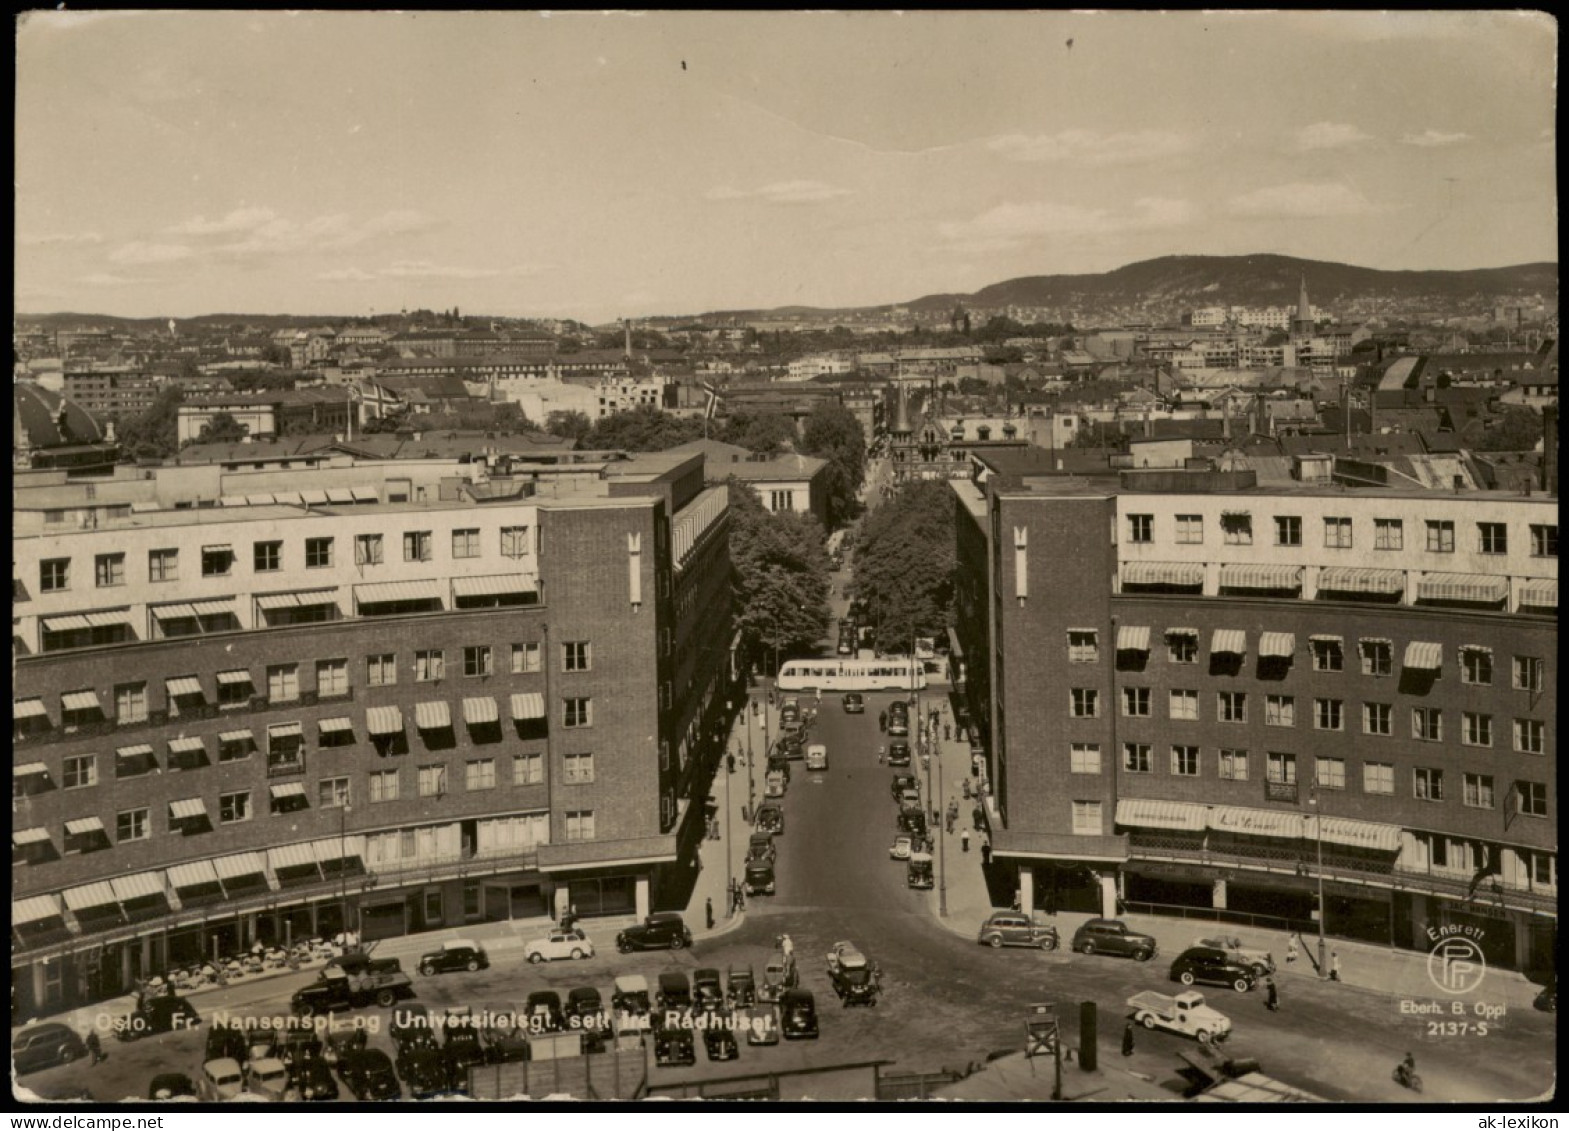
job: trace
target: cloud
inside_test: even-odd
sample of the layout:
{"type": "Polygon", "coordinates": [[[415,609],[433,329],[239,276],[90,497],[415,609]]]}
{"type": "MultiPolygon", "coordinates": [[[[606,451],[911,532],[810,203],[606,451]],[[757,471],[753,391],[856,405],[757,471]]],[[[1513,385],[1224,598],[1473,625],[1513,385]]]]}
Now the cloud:
{"type": "Polygon", "coordinates": [[[1194,212],[1189,202],[1167,198],[1147,197],[1135,201],[1131,209],[1120,211],[1061,204],[1047,201],[1000,204],[966,221],[942,223],[937,229],[943,239],[972,251],[994,251],[1049,237],[1077,237],[1182,226],[1193,221],[1194,212]]]}
{"type": "Polygon", "coordinates": [[[320,281],[357,282],[364,282],[373,281],[379,277],[375,274],[358,268],[352,267],[350,268],[336,269],[317,274],[315,278],[320,281]]]}
{"type": "Polygon", "coordinates": [[[190,236],[204,236],[230,234],[254,230],[276,219],[276,212],[266,208],[242,208],[233,210],[223,217],[213,220],[200,216],[165,230],[169,233],[190,236]]]}
{"type": "Polygon", "coordinates": [[[818,203],[850,195],[851,190],[812,180],[796,180],[774,183],[747,190],[737,189],[731,186],[717,186],[704,194],[707,199],[715,201],[725,201],[754,199],[776,204],[795,204],[818,203]]]}
{"type": "Polygon", "coordinates": [[[114,263],[128,265],[139,265],[172,262],[190,258],[194,253],[188,246],[177,244],[149,243],[140,241],[132,241],[122,245],[110,254],[108,258],[114,263]]]}
{"type": "Polygon", "coordinates": [[[1295,182],[1267,187],[1232,197],[1226,206],[1234,213],[1251,217],[1302,218],[1346,216],[1370,213],[1378,210],[1359,191],[1338,182],[1295,182]]]}
{"type": "Polygon", "coordinates": [[[319,281],[357,282],[369,282],[387,278],[408,279],[479,279],[505,277],[521,277],[539,274],[547,268],[541,265],[521,265],[504,268],[479,268],[443,265],[421,260],[399,260],[373,271],[368,271],[358,267],[339,268],[316,275],[319,281]]]}
{"type": "Polygon", "coordinates": [[[1295,148],[1304,151],[1343,148],[1373,141],[1372,137],[1354,125],[1342,123],[1318,122],[1299,129],[1294,136],[1295,148]]]}
{"type": "Polygon", "coordinates": [[[54,233],[17,236],[17,243],[26,246],[83,245],[102,243],[105,237],[96,232],[83,232],[81,233],[54,233]]]}
{"type": "Polygon", "coordinates": [[[1430,128],[1419,134],[1406,134],[1400,139],[1402,144],[1427,148],[1443,147],[1457,144],[1470,140],[1471,135],[1461,132],[1445,132],[1430,128]]]}
{"type": "Polygon", "coordinates": [[[390,236],[405,235],[429,230],[437,226],[434,221],[418,212],[410,210],[393,210],[362,219],[356,219],[342,213],[322,215],[300,223],[274,215],[246,230],[243,239],[215,246],[215,251],[234,256],[265,255],[339,249],[357,246],[390,236]]]}
{"type": "Polygon", "coordinates": [[[133,285],[150,281],[142,278],[135,278],[100,272],[83,276],[78,280],[84,284],[97,287],[107,287],[133,285]]]}
{"type": "Polygon", "coordinates": [[[1086,130],[1071,129],[1052,134],[1027,136],[1018,134],[996,137],[987,142],[987,149],[1014,160],[1029,162],[1054,162],[1092,165],[1147,161],[1184,153],[1193,148],[1192,139],[1173,132],[1154,130],[1100,134],[1086,130]]]}

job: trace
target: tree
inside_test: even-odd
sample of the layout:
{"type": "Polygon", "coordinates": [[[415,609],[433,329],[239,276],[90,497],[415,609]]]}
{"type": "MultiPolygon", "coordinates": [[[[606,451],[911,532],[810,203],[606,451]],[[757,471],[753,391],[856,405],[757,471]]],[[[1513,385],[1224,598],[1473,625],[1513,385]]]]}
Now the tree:
{"type": "Polygon", "coordinates": [[[1522,407],[1507,407],[1490,427],[1485,430],[1471,446],[1474,451],[1532,451],[1543,436],[1543,428],[1540,414],[1534,410],[1522,407]]]}
{"type": "Polygon", "coordinates": [[[593,422],[582,412],[571,410],[555,410],[547,415],[545,428],[546,432],[552,435],[572,440],[580,446],[583,440],[593,429],[593,422]]]}
{"type": "Polygon", "coordinates": [[[738,412],[725,421],[717,437],[725,442],[743,447],[753,452],[766,455],[774,455],[797,443],[796,425],[790,417],[775,413],[754,413],[738,412]]]}
{"type": "Polygon", "coordinates": [[[197,441],[203,443],[235,443],[243,441],[249,433],[249,427],[238,422],[230,413],[220,412],[214,415],[202,428],[197,441]]]}
{"type": "Polygon", "coordinates": [[[165,459],[178,450],[178,408],[185,398],[179,385],[168,385],[158,393],[151,406],[140,415],[129,419],[120,424],[117,430],[122,452],[133,460],[165,459]]]}
{"type": "Polygon", "coordinates": [[[622,450],[632,452],[662,451],[702,436],[702,422],[688,418],[678,418],[650,406],[640,406],[634,409],[617,413],[598,421],[579,442],[579,448],[591,450],[622,450]]]}
{"type": "Polygon", "coordinates": [[[812,517],[791,512],[768,513],[750,486],[732,477],[728,481],[731,520],[730,545],[737,626],[758,653],[778,659],[811,651],[828,632],[831,580],[822,527],[812,517]]]}
{"type": "Polygon", "coordinates": [[[1126,438],[1120,426],[1114,423],[1104,422],[1087,422],[1084,427],[1080,428],[1066,446],[1072,448],[1122,448],[1126,438]]]}
{"type": "Polygon", "coordinates": [[[874,509],[864,523],[854,562],[854,589],[878,648],[884,652],[907,651],[914,636],[939,636],[952,621],[955,562],[955,500],[945,481],[918,481],[906,485],[890,501],[874,509]]]}
{"type": "Polygon", "coordinates": [[[841,404],[819,403],[807,417],[803,428],[800,449],[803,453],[827,460],[827,507],[830,528],[836,529],[843,525],[859,511],[858,496],[864,482],[866,456],[865,437],[859,420],[841,404]]]}

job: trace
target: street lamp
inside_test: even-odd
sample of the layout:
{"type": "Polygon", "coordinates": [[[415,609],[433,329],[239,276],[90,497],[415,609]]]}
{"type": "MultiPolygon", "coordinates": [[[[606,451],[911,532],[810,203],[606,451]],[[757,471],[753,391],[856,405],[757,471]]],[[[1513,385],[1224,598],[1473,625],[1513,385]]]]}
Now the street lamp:
{"type": "Polygon", "coordinates": [[[1325,979],[1328,975],[1326,968],[1326,924],[1327,910],[1324,895],[1323,843],[1322,836],[1322,815],[1318,800],[1316,781],[1310,788],[1309,804],[1315,809],[1313,818],[1315,829],[1317,865],[1318,940],[1317,961],[1317,972],[1320,979],[1325,979]]]}

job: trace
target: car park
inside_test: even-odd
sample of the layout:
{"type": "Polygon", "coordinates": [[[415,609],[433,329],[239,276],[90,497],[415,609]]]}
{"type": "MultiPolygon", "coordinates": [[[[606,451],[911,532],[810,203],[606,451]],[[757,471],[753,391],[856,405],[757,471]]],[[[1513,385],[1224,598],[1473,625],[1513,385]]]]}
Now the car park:
{"type": "Polygon", "coordinates": [[[187,1097],[196,1098],[198,1094],[196,1086],[189,1076],[176,1072],[158,1074],[152,1079],[148,1091],[148,1099],[154,1101],[168,1101],[187,1097]]]}
{"type": "Polygon", "coordinates": [[[616,1013],[645,1017],[651,1013],[652,1007],[648,983],[643,975],[620,975],[615,978],[612,996],[612,1006],[616,1013]]]}
{"type": "Polygon", "coordinates": [[[460,970],[474,972],[489,967],[489,959],[482,946],[472,940],[455,939],[444,942],[440,950],[429,952],[421,956],[418,966],[420,973],[426,976],[460,970]]]}
{"type": "MultiPolygon", "coordinates": [[[[898,767],[911,766],[911,749],[908,741],[895,741],[888,744],[888,765],[898,767]]],[[[893,733],[892,728],[894,724],[890,723],[890,733],[893,733]]]]}
{"type": "Polygon", "coordinates": [[[1146,961],[1158,952],[1157,942],[1152,936],[1132,930],[1123,921],[1097,918],[1088,920],[1078,928],[1072,941],[1072,950],[1087,955],[1099,953],[1133,958],[1139,961],[1146,961]]]}
{"type": "Polygon", "coordinates": [[[1056,927],[1051,924],[1038,912],[1027,915],[1021,911],[993,911],[981,928],[977,940],[979,944],[997,948],[1008,946],[1030,947],[1048,951],[1057,949],[1060,944],[1060,937],[1056,927]]]}
{"type": "Polygon", "coordinates": [[[617,935],[617,948],[624,953],[639,950],[668,949],[681,949],[691,944],[692,936],[679,914],[668,912],[650,914],[643,923],[626,928],[617,935]]]}
{"type": "Polygon", "coordinates": [[[49,1022],[25,1028],[12,1038],[12,1062],[14,1073],[21,1075],[72,1062],[86,1055],[86,1047],[80,1035],[67,1025],[55,1022],[49,1022]]]}
{"type": "Polygon", "coordinates": [[[339,1062],[339,1076],[356,1100],[388,1100],[401,1098],[401,1089],[391,1061],[386,1054],[377,1049],[366,1048],[346,1054],[339,1062]]]}
{"type": "Polygon", "coordinates": [[[1238,992],[1246,992],[1254,987],[1255,979],[1250,967],[1227,951],[1219,948],[1204,946],[1194,946],[1186,949],[1173,960],[1169,978],[1186,986],[1200,983],[1228,985],[1238,992]]]}
{"type": "Polygon", "coordinates": [[[592,957],[595,953],[593,943],[580,928],[551,930],[546,936],[532,940],[525,945],[524,953],[528,961],[535,963],[564,959],[580,960],[592,957]]]}
{"type": "Polygon", "coordinates": [[[557,1032],[565,1027],[565,1017],[560,995],[553,990],[535,990],[528,995],[524,1012],[530,1033],[539,1033],[557,1032]]]}
{"type": "Polygon", "coordinates": [[[201,1077],[198,1081],[198,1095],[204,1102],[219,1102],[235,1099],[244,1088],[244,1077],[239,1063],[234,1059],[225,1057],[207,1061],[203,1064],[201,1077]]]}
{"type": "Polygon", "coordinates": [[[325,1061],[317,1059],[302,1062],[298,1068],[292,1072],[291,1078],[300,1099],[309,1102],[326,1102],[338,1099],[340,1092],[338,1085],[325,1061]]]}
{"type": "Polygon", "coordinates": [[[844,694],[842,702],[844,712],[848,714],[857,714],[864,713],[865,709],[864,697],[859,693],[852,693],[844,694]]]}
{"type": "Polygon", "coordinates": [[[809,991],[797,988],[785,991],[779,1002],[782,1035],[786,1040],[815,1039],[820,1035],[814,995],[809,991]]]}

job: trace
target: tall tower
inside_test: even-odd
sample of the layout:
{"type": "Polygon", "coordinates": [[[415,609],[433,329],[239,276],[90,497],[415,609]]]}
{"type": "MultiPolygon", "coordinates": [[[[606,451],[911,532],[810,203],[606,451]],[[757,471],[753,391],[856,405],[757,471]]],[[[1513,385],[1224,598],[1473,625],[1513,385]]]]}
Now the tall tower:
{"type": "Polygon", "coordinates": [[[1293,336],[1303,338],[1311,337],[1315,329],[1315,323],[1312,314],[1304,274],[1300,279],[1299,296],[1296,314],[1292,322],[1291,332],[1293,336]]]}

